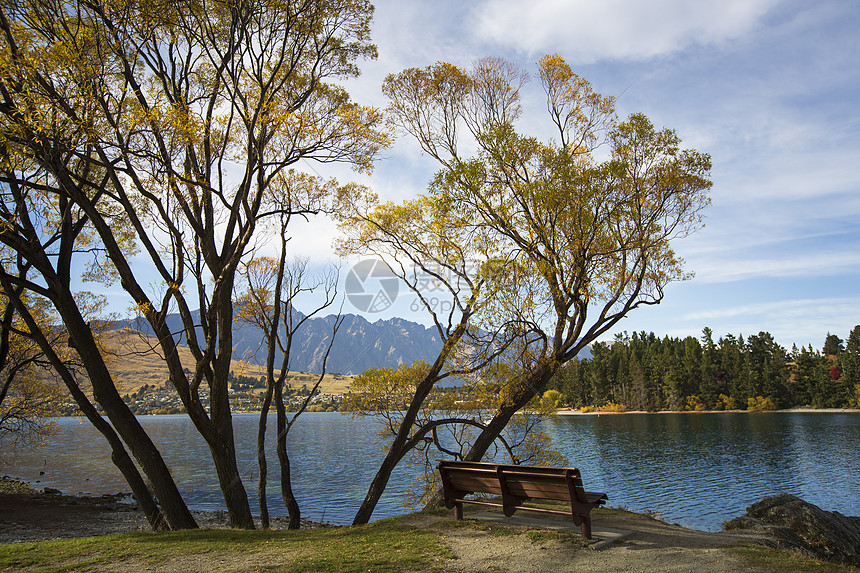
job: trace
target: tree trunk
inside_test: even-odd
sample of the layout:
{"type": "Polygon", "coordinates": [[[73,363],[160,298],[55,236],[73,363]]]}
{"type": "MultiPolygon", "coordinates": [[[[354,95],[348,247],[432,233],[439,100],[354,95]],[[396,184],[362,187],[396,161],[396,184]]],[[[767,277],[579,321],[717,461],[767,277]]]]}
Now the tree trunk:
{"type": "Polygon", "coordinates": [[[133,495],[139,506],[146,516],[152,530],[161,531],[169,529],[168,523],[151,494],[143,479],[113,428],[101,417],[93,406],[76,385],[67,383],[70,392],[86,417],[105,438],[111,446],[111,458],[126,480],[132,491],[133,495]]]}
{"type": "MultiPolygon", "coordinates": [[[[542,390],[553,375],[558,369],[557,362],[547,360],[537,366],[519,388],[519,392],[500,408],[491,420],[481,432],[473,443],[469,451],[464,458],[464,461],[480,461],[507,425],[512,417],[529,402],[534,395],[542,390]]],[[[444,500],[441,490],[437,490],[425,506],[425,510],[434,509],[442,507],[444,500]]]]}
{"type": "MultiPolygon", "coordinates": [[[[111,458],[126,480],[132,492],[154,531],[169,529],[168,523],[152,496],[137,468],[129,456],[121,440],[109,423],[104,420],[81,389],[65,362],[59,357],[41,329],[19,297],[20,291],[13,289],[11,284],[3,275],[3,288],[6,292],[10,307],[15,307],[29,329],[31,338],[39,346],[51,365],[64,382],[70,394],[86,417],[108,442],[112,450],[111,458]]],[[[191,518],[191,527],[196,527],[193,518],[191,518]]]]}
{"type": "Polygon", "coordinates": [[[402,419],[396,436],[368,489],[366,496],[354,518],[353,525],[362,525],[368,523],[379,500],[384,492],[393,470],[407,452],[405,447],[409,440],[410,433],[423,403],[439,378],[439,374],[446,359],[461,337],[465,328],[465,318],[455,332],[448,340],[425,378],[418,385],[409,406],[402,419]]]}
{"type": "Polygon", "coordinates": [[[267,463],[265,451],[265,439],[267,427],[267,418],[272,398],[272,392],[271,385],[267,385],[267,390],[261,410],[258,426],[257,447],[258,469],[259,473],[258,484],[258,495],[261,525],[263,529],[270,529],[269,513],[268,513],[266,488],[267,484],[267,463]]]}
{"type": "Polygon", "coordinates": [[[368,523],[379,500],[384,492],[393,470],[402,458],[402,453],[397,450],[402,449],[402,443],[405,443],[405,438],[401,444],[398,439],[395,445],[392,445],[374,477],[368,489],[365,499],[356,514],[353,521],[353,525],[360,525],[368,523]]]}
{"type": "Polygon", "coordinates": [[[69,333],[70,343],[76,350],[85,366],[92,385],[94,398],[103,408],[115,429],[129,448],[149,479],[171,529],[183,529],[196,528],[197,524],[184,502],[160,453],[120,396],[101,355],[89,327],[79,314],[71,310],[77,308],[72,304],[60,305],[59,310],[69,333]]]}
{"type": "Polygon", "coordinates": [[[301,523],[301,511],[292,489],[290,463],[286,445],[286,440],[289,428],[287,424],[286,413],[282,390],[283,386],[283,379],[276,389],[277,433],[276,440],[276,448],[279,461],[281,481],[281,491],[283,500],[289,516],[288,529],[300,529],[301,523]]]}
{"type": "Polygon", "coordinates": [[[223,440],[214,446],[210,445],[210,449],[222,492],[228,511],[230,526],[234,528],[249,529],[255,528],[246,492],[236,463],[235,452],[232,441],[223,440]]]}
{"type": "Polygon", "coordinates": [[[552,356],[540,361],[524,380],[520,382],[514,394],[502,405],[494,416],[478,436],[463,461],[480,461],[493,443],[500,435],[514,414],[526,406],[535,395],[539,395],[548,382],[558,369],[560,363],[552,356]]]}
{"type": "MultiPolygon", "coordinates": [[[[213,303],[217,312],[217,325],[218,329],[216,356],[212,362],[213,380],[210,386],[210,415],[215,432],[214,440],[209,444],[228,511],[231,527],[246,529],[255,529],[254,522],[245,488],[241,479],[236,460],[231,410],[229,400],[228,381],[232,357],[232,338],[233,318],[232,287],[223,286],[218,293],[213,293],[213,303]]],[[[231,280],[224,283],[233,285],[231,280]]]]}

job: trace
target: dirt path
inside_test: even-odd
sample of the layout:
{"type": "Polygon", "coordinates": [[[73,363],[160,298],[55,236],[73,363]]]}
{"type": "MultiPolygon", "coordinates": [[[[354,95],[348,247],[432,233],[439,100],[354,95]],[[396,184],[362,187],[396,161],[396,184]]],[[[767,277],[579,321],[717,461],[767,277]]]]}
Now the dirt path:
{"type": "MultiPolygon", "coordinates": [[[[599,512],[593,521],[595,533],[607,528],[626,532],[626,537],[597,549],[583,547],[576,533],[556,539],[546,533],[511,535],[496,535],[481,520],[465,526],[440,528],[443,538],[450,546],[458,558],[449,564],[450,569],[461,571],[508,571],[512,573],[535,571],[578,571],[595,572],[640,571],[743,572],[756,570],[726,549],[748,541],[760,541],[764,538],[758,534],[718,533],[700,532],[665,523],[640,515],[617,511],[599,512]]],[[[543,528],[552,523],[552,518],[541,517],[537,520],[519,520],[516,516],[509,521],[511,528],[525,527],[522,522],[534,523],[543,521],[543,528]]],[[[422,526],[432,526],[431,520],[445,518],[425,518],[422,526]]]]}

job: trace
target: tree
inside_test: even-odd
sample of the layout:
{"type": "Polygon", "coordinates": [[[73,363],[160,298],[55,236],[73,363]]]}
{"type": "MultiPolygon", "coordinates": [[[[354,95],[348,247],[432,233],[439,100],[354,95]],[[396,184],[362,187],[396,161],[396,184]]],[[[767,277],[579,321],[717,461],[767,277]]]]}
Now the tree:
{"type": "MultiPolygon", "coordinates": [[[[315,279],[308,277],[307,260],[287,261],[287,230],[290,215],[281,216],[279,228],[280,244],[279,258],[262,257],[252,259],[243,264],[240,272],[246,287],[237,297],[238,320],[262,329],[266,346],[266,360],[265,393],[259,418],[257,448],[259,473],[258,480],[258,494],[261,523],[264,528],[269,529],[269,518],[266,493],[267,473],[265,442],[268,414],[273,400],[276,408],[276,449],[279,462],[282,500],[289,511],[289,529],[300,529],[301,511],[292,489],[290,460],[286,445],[287,435],[297,419],[307,408],[325,376],[327,358],[342,320],[338,319],[334,321],[321,372],[306,397],[292,417],[287,416],[284,389],[288,375],[292,345],[296,333],[305,322],[334,303],[336,295],[337,274],[332,272],[315,279]],[[323,290],[323,299],[315,309],[306,314],[298,313],[294,307],[294,300],[302,294],[323,290]]],[[[315,208],[320,209],[327,190],[318,178],[295,174],[289,192],[284,194],[286,199],[307,205],[320,204],[315,208]]]]}
{"type": "Polygon", "coordinates": [[[826,355],[839,356],[843,351],[843,340],[837,336],[828,332],[824,343],[823,352],[826,355]]]}
{"type": "MultiPolygon", "coordinates": [[[[493,417],[472,443],[466,459],[481,459],[513,416],[541,392],[560,367],[636,307],[660,303],[666,283],[687,278],[669,243],[699,226],[699,212],[707,202],[709,156],[680,148],[680,138],[671,130],[658,130],[641,114],[617,122],[612,99],[598,95],[557,56],[546,56],[539,65],[550,118],[559,140],[546,143],[517,133],[515,124],[521,113],[520,90],[527,78],[525,72],[499,59],[483,59],[468,72],[447,63],[405,70],[387,78],[382,89],[390,101],[388,112],[393,123],[407,133],[441,166],[426,195],[398,209],[419,222],[423,213],[409,206],[425,203],[435,210],[437,227],[455,227],[444,221],[455,221],[461,250],[480,253],[479,268],[492,295],[485,298],[489,311],[467,319],[471,328],[501,333],[506,341],[505,360],[512,374],[493,417]],[[603,143],[609,147],[611,158],[600,161],[595,152],[603,143]],[[477,146],[477,156],[465,157],[461,151],[477,146]]],[[[405,245],[408,231],[420,225],[399,220],[395,229],[380,215],[398,208],[384,204],[364,229],[384,228],[405,245]]]]}
{"type": "Polygon", "coordinates": [[[845,352],[842,357],[842,369],[844,385],[847,387],[849,396],[849,406],[860,408],[860,325],[853,328],[849,335],[846,345],[845,352]]]}
{"type": "MultiPolygon", "coordinates": [[[[82,412],[106,439],[111,447],[112,460],[127,481],[138,504],[146,516],[153,530],[157,531],[171,527],[192,527],[197,526],[182,502],[176,505],[170,491],[163,482],[156,483],[155,489],[163,488],[168,496],[165,505],[165,513],[161,511],[114,428],[101,417],[82,389],[75,372],[80,366],[75,364],[69,353],[61,357],[57,349],[67,347],[68,343],[61,339],[66,335],[63,329],[48,322],[45,305],[28,303],[21,297],[25,289],[19,284],[14,285],[4,265],[0,265],[0,282],[8,304],[4,317],[9,317],[9,307],[21,317],[22,328],[16,333],[33,342],[39,349],[45,361],[63,382],[82,412]]],[[[26,280],[27,264],[19,264],[15,278],[19,281],[26,280]]]]}
{"type": "MultiPolygon", "coordinates": [[[[15,172],[7,171],[8,180],[32,192],[72,204],[92,228],[116,275],[159,340],[173,384],[192,422],[208,444],[232,526],[253,528],[250,507],[236,464],[227,381],[232,350],[233,293],[238,265],[251,247],[260,221],[284,212],[266,210],[266,195],[277,192],[287,169],[303,158],[323,162],[344,161],[366,171],[387,139],[376,110],[355,105],[344,90],[330,81],[357,75],[356,59],[376,56],[368,37],[372,6],[366,0],[295,2],[256,0],[242,3],[157,0],[153,2],[48,2],[44,0],[23,0],[5,5],[0,13],[3,41],[2,105],[5,152],[14,155],[15,172]],[[133,238],[152,267],[134,266],[122,239],[133,238]],[[183,322],[183,333],[171,333],[165,320],[169,312],[178,312],[183,322]],[[189,344],[194,364],[183,365],[175,346],[180,339],[189,344]],[[208,411],[200,402],[199,390],[205,384],[211,393],[208,411]],[[155,274],[155,288],[146,288],[155,274]]],[[[54,300],[85,365],[98,358],[84,324],[68,325],[73,299],[54,300]]],[[[109,414],[121,409],[106,388],[95,396],[109,414]]],[[[108,372],[89,375],[109,382],[108,372]]],[[[150,480],[162,469],[150,468],[150,480]]]]}
{"type": "Polygon", "coordinates": [[[713,331],[708,327],[703,328],[702,344],[703,348],[702,353],[702,359],[700,367],[700,382],[699,391],[701,396],[706,405],[712,407],[716,404],[719,394],[727,391],[719,383],[717,363],[717,349],[713,339],[713,331]]]}
{"type": "MultiPolygon", "coordinates": [[[[46,176],[28,157],[10,153],[11,144],[0,148],[0,174],[2,178],[0,210],[0,242],[3,246],[0,264],[0,285],[8,302],[26,326],[28,337],[36,343],[81,409],[111,444],[112,456],[148,517],[154,529],[161,529],[166,523],[173,529],[196,527],[196,523],[184,503],[162,457],[122,399],[113,383],[101,348],[91,326],[91,314],[85,293],[73,293],[70,286],[72,271],[79,263],[79,258],[91,256],[87,270],[89,276],[109,280],[111,275],[99,264],[98,249],[92,243],[93,233],[88,218],[63,197],[45,196],[40,193],[46,176]],[[50,301],[63,324],[61,330],[67,338],[65,343],[77,356],[76,362],[85,370],[94,399],[105,409],[111,424],[102,419],[81,388],[75,375],[68,367],[70,357],[57,355],[54,348],[59,326],[33,315],[27,301],[40,298],[50,301]],[[126,444],[146,474],[163,510],[158,509],[137,469],[121,443],[126,444]]],[[[17,125],[13,123],[4,134],[8,136],[16,134],[17,125]]],[[[134,252],[133,246],[122,240],[121,245],[130,253],[134,252]]],[[[112,222],[120,229],[122,218],[117,216],[112,222]]],[[[54,161],[72,161],[67,155],[54,161]]]]}
{"type": "Polygon", "coordinates": [[[709,156],[680,148],[680,138],[671,130],[657,130],[645,116],[637,113],[618,123],[611,98],[600,96],[558,56],[547,56],[539,62],[540,80],[547,97],[547,109],[559,140],[546,143],[518,133],[514,127],[521,111],[519,95],[526,73],[498,59],[481,59],[469,73],[448,64],[407,70],[387,79],[383,89],[391,102],[389,109],[394,122],[417,140],[422,149],[442,165],[429,192],[447,203],[452,214],[468,222],[468,230],[485,238],[486,249],[498,255],[512,253],[498,281],[507,296],[501,319],[518,326],[520,335],[519,378],[485,430],[476,439],[466,459],[480,459],[511,417],[541,391],[558,368],[636,307],[660,303],[666,283],[687,277],[670,246],[670,240],[687,234],[699,226],[699,212],[707,203],[709,156]],[[472,135],[479,151],[473,158],[462,156],[460,134],[472,135]],[[612,158],[600,161],[594,153],[605,142],[612,158]]]}
{"type": "MultiPolygon", "coordinates": [[[[445,379],[467,376],[490,364],[510,343],[503,324],[481,329],[471,327],[476,316],[494,312],[493,298],[497,290],[487,287],[489,277],[493,276],[504,262],[504,258],[488,258],[481,245],[480,237],[467,231],[467,223],[451,213],[447,204],[435,197],[421,197],[398,205],[390,203],[376,205],[373,197],[367,196],[368,202],[343,202],[339,214],[345,234],[340,246],[341,251],[379,256],[415,296],[414,307],[428,312],[442,346],[432,363],[406,373],[391,371],[382,373],[376,378],[400,380],[397,384],[376,385],[381,390],[398,388],[408,393],[408,399],[400,390],[396,396],[403,415],[389,421],[392,437],[385,456],[354,519],[354,524],[367,524],[397,464],[421,443],[428,432],[450,420],[422,423],[422,411],[436,384],[445,379]]],[[[469,423],[458,417],[454,424],[469,423]]]]}
{"type": "MultiPolygon", "coordinates": [[[[422,402],[411,427],[409,440],[402,446],[395,440],[404,427],[405,414],[415,402],[415,388],[425,383],[430,366],[424,359],[396,368],[371,368],[353,380],[341,409],[357,416],[373,416],[383,424],[379,436],[386,441],[387,451],[396,446],[409,464],[422,466],[423,471],[408,492],[410,506],[417,507],[431,498],[440,483],[434,466],[440,455],[463,460],[476,433],[486,427],[484,419],[504,398],[506,381],[511,374],[503,363],[497,363],[466,379],[462,384],[445,388],[435,387],[422,402]]],[[[549,437],[537,426],[544,417],[555,415],[557,397],[549,391],[545,401],[535,396],[528,409],[495,440],[499,455],[515,464],[559,465],[567,461],[549,445],[549,437]]]]}
{"type": "Polygon", "coordinates": [[[774,341],[772,335],[766,332],[761,332],[757,335],[748,337],[746,348],[746,377],[748,382],[745,399],[763,396],[776,402],[785,402],[787,398],[787,391],[784,384],[788,377],[786,362],[786,351],[774,341]]]}

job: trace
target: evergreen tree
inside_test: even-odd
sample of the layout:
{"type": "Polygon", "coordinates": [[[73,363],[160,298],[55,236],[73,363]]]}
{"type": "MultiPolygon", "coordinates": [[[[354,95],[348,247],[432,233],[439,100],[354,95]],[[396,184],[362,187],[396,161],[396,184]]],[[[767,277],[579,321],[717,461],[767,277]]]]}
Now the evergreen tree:
{"type": "Polygon", "coordinates": [[[843,351],[843,340],[836,335],[830,334],[828,331],[825,341],[823,352],[826,355],[839,356],[843,351]]]}
{"type": "Polygon", "coordinates": [[[845,350],[841,357],[842,375],[844,385],[848,390],[849,406],[860,407],[860,325],[856,325],[852,330],[848,338],[845,350]]]}
{"type": "Polygon", "coordinates": [[[702,342],[703,346],[699,371],[700,373],[699,394],[703,402],[710,408],[714,407],[720,393],[724,393],[725,389],[721,387],[719,377],[719,369],[717,366],[717,355],[716,346],[713,340],[713,331],[706,326],[703,330],[702,342]]]}

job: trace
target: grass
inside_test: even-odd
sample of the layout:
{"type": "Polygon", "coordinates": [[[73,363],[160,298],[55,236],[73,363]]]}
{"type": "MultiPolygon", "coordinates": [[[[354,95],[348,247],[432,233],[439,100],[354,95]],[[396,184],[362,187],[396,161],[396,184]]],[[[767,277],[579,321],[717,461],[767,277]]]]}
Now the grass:
{"type": "Polygon", "coordinates": [[[294,531],[252,531],[219,529],[156,533],[137,533],[30,543],[0,545],[0,568],[54,573],[101,570],[106,566],[114,570],[152,569],[162,565],[188,562],[188,570],[211,569],[225,569],[255,571],[385,571],[438,569],[440,560],[454,557],[436,533],[406,526],[396,520],[382,520],[366,526],[294,531]]]}

